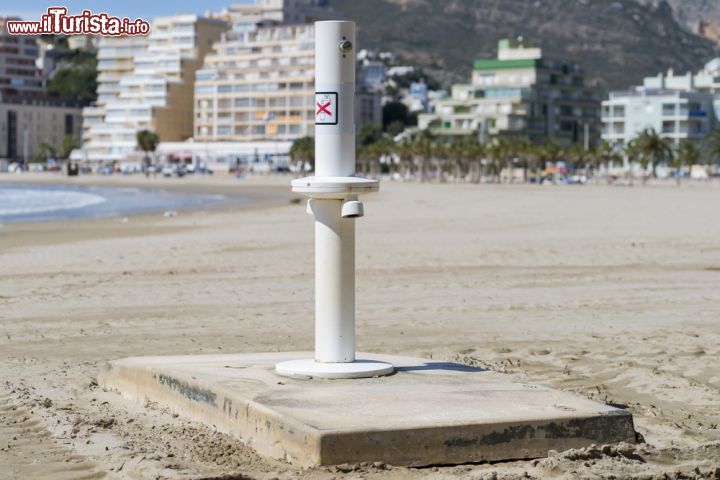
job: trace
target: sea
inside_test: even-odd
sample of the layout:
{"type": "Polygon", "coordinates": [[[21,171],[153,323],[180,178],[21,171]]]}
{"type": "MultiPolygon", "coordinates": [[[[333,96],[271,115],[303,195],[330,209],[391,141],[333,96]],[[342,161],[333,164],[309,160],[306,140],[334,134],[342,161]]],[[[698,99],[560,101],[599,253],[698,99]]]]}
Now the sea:
{"type": "MultiPolygon", "coordinates": [[[[65,219],[112,217],[136,213],[151,213],[155,212],[172,215],[183,209],[192,209],[228,203],[232,200],[228,196],[177,192],[158,189],[105,187],[66,185],[40,185],[34,184],[0,183],[0,223],[47,221],[65,219]]],[[[233,202],[243,201],[238,198],[232,198],[233,202]]]]}

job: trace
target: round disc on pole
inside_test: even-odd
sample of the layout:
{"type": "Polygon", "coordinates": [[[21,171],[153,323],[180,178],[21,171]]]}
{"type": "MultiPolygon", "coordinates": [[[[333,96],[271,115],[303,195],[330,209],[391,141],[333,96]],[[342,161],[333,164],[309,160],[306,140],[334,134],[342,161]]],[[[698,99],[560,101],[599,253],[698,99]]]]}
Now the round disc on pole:
{"type": "Polygon", "coordinates": [[[317,362],[313,359],[300,359],[287,361],[276,364],[275,370],[277,374],[289,377],[310,377],[330,379],[339,379],[364,378],[388,375],[394,372],[394,368],[391,364],[383,362],[371,360],[355,360],[354,362],[338,363],[325,363],[317,362]]]}

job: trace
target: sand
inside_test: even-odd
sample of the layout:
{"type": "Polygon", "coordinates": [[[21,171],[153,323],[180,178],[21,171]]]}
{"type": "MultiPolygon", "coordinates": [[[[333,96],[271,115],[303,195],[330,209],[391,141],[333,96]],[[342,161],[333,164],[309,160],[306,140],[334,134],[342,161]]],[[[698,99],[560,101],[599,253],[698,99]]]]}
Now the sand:
{"type": "MultiPolygon", "coordinates": [[[[208,211],[185,211],[170,219],[159,215],[130,216],[127,222],[111,219],[32,225],[4,225],[0,233],[0,478],[342,479],[543,478],[720,478],[720,185],[705,183],[663,187],[435,185],[384,183],[381,193],[366,199],[366,217],[358,221],[357,282],[358,348],[365,351],[416,356],[479,365],[631,410],[644,443],[561,452],[542,460],[417,469],[377,465],[351,465],[301,470],[281,462],[265,459],[234,439],[174,415],[155,404],[136,405],[98,387],[94,378],[106,360],[133,355],[185,354],[313,349],[313,225],[302,204],[291,203],[285,179],[163,179],[151,180],[154,186],[255,195],[253,205],[208,211]]],[[[145,178],[115,178],[84,181],[141,185],[145,178]]]]}

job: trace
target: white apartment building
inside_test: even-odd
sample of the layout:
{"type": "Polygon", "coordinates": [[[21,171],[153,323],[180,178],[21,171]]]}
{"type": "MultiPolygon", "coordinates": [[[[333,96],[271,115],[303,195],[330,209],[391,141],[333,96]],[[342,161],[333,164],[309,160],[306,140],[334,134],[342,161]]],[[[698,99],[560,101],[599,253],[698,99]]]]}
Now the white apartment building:
{"type": "Polygon", "coordinates": [[[699,140],[705,137],[715,125],[715,115],[713,106],[714,96],[710,93],[636,87],[636,90],[611,92],[609,98],[602,102],[602,140],[614,145],[625,145],[646,129],[653,129],[664,138],[669,138],[676,146],[683,139],[699,140]]]}
{"type": "Polygon", "coordinates": [[[720,58],[715,58],[704,65],[703,69],[695,73],[689,72],[677,76],[671,68],[665,74],[661,73],[652,77],[646,77],[643,82],[643,87],[647,89],[658,89],[705,92],[715,95],[714,105],[716,118],[720,118],[720,58]]]}
{"type": "MultiPolygon", "coordinates": [[[[288,25],[258,26],[254,30],[243,31],[235,28],[214,46],[214,51],[206,57],[204,67],[196,73],[195,101],[195,140],[200,141],[287,141],[314,134],[314,24],[287,24],[288,25]]],[[[360,88],[356,94],[356,124],[366,122],[381,123],[380,93],[360,88]]]]}
{"type": "Polygon", "coordinates": [[[84,108],[82,112],[83,119],[82,124],[82,150],[75,150],[72,155],[72,159],[85,159],[97,161],[102,161],[110,159],[120,159],[122,152],[134,147],[135,142],[133,137],[124,139],[115,134],[115,125],[105,123],[106,105],[110,102],[116,101],[120,95],[120,79],[133,74],[134,67],[133,58],[147,49],[147,36],[127,36],[125,37],[102,37],[98,43],[98,83],[97,92],[98,96],[95,105],[84,108]]]}
{"type": "Polygon", "coordinates": [[[236,142],[265,140],[282,141],[313,134],[314,124],[313,100],[314,86],[314,26],[308,22],[338,18],[334,12],[325,8],[327,2],[323,0],[255,0],[248,3],[232,5],[219,15],[233,26],[215,46],[196,75],[194,133],[197,141],[232,141],[236,142]]]}
{"type": "Polygon", "coordinates": [[[205,64],[196,74],[195,101],[195,138],[199,141],[245,141],[269,139],[286,140],[313,134],[314,124],[313,98],[314,86],[314,27],[308,23],[257,28],[246,32],[235,31],[215,46],[215,51],[206,57],[205,64]]]}
{"type": "Polygon", "coordinates": [[[224,21],[190,15],[156,18],[147,37],[138,36],[101,39],[98,48],[98,95],[97,104],[84,110],[83,149],[72,154],[74,159],[100,162],[119,161],[131,156],[136,150],[136,133],[144,128],[156,132],[162,141],[182,141],[192,136],[193,108],[192,99],[196,72],[212,45],[228,27],[224,21]]]}

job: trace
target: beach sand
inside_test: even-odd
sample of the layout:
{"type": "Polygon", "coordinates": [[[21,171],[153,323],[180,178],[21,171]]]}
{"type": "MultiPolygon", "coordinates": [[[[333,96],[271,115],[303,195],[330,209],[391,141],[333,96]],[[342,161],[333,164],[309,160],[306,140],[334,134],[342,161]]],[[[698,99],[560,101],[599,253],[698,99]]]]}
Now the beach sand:
{"type": "MultiPolygon", "coordinates": [[[[288,191],[289,178],[235,180],[236,178],[150,180],[156,187],[250,195],[255,203],[209,211],[185,211],[171,218],[155,215],[31,225],[4,225],[0,235],[0,478],[345,479],[500,478],[720,478],[720,187],[710,184],[657,187],[565,186],[561,187],[383,183],[380,193],[366,198],[366,216],[357,225],[357,330],[358,350],[432,358],[481,366],[629,409],[645,444],[554,453],[542,460],[416,469],[371,465],[302,469],[261,457],[235,439],[182,419],[154,404],[136,405],[98,387],[95,378],[106,360],[137,355],[222,353],[313,349],[313,221],[288,191]]],[[[107,184],[143,184],[144,178],[80,179],[107,184]]]]}

